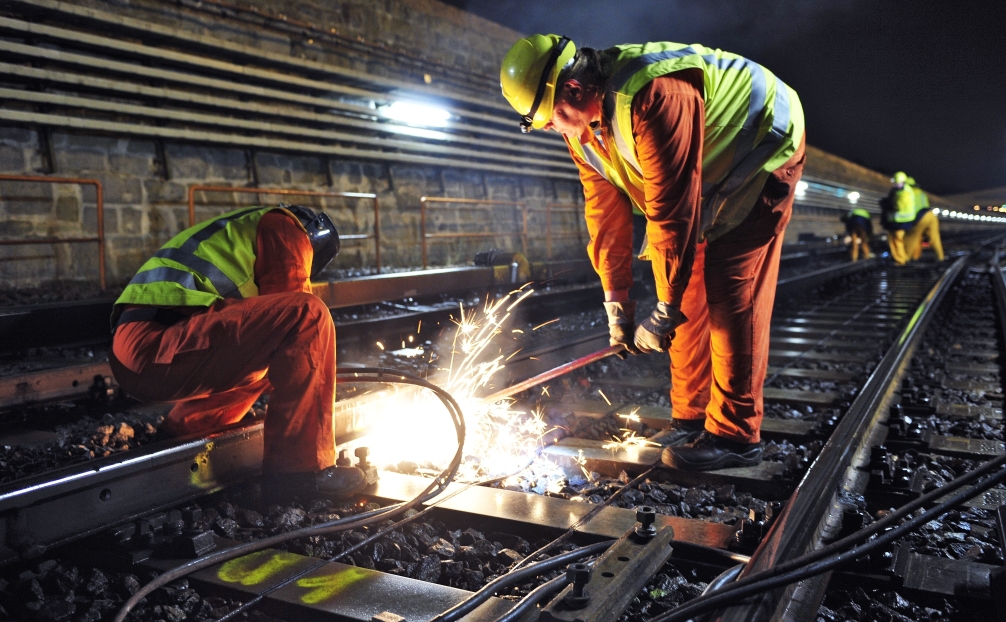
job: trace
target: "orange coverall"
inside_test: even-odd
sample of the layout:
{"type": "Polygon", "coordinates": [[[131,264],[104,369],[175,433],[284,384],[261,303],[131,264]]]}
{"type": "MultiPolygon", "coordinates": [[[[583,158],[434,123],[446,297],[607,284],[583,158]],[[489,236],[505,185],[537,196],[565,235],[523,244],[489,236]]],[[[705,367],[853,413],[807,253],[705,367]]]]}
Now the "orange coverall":
{"type": "Polygon", "coordinates": [[[311,293],[309,275],[314,252],[306,235],[289,215],[273,210],[262,217],[256,235],[255,279],[260,295],[251,298],[221,300],[209,308],[181,307],[174,309],[191,316],[169,327],[154,321],[126,323],[116,328],[110,361],[115,378],[127,393],[145,402],[176,403],[161,426],[168,433],[177,436],[200,433],[240,421],[263,392],[271,392],[264,430],[264,473],[292,473],[317,471],[334,465],[335,327],[326,304],[311,293]]]}
{"type": "MultiPolygon", "coordinates": [[[[656,78],[635,95],[632,106],[633,132],[644,183],[649,252],[659,300],[678,307],[689,320],[677,328],[670,350],[672,416],[684,419],[703,419],[708,432],[739,442],[758,443],[763,412],[763,387],[768,361],[770,324],[784,230],[791,217],[796,183],[800,179],[805,159],[803,142],[791,159],[769,176],[764,189],[744,222],[711,242],[699,242],[704,120],[703,81],[701,69],[689,69],[656,78]]],[[[574,153],[584,190],[586,219],[591,238],[587,251],[611,300],[624,299],[632,284],[631,261],[632,212],[628,197],[574,153]]],[[[613,144],[609,127],[593,143],[598,150],[613,144]]]]}

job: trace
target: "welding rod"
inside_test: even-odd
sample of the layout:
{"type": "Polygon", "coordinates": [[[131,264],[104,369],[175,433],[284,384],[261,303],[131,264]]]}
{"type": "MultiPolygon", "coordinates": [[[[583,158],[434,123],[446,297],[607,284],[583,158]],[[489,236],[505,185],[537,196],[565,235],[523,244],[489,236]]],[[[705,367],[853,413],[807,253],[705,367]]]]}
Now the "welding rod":
{"type": "Polygon", "coordinates": [[[547,371],[519,383],[503,389],[483,398],[485,402],[495,402],[541,384],[575,370],[620,352],[625,348],[621,345],[613,345],[547,371]]]}

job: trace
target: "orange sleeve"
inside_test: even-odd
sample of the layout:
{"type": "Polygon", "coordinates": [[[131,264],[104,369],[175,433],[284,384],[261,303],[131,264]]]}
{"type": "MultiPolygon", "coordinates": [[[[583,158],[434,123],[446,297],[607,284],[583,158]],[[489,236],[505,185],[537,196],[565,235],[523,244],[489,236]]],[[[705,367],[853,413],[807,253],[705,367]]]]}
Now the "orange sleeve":
{"type": "Polygon", "coordinates": [[[649,252],[656,284],[658,300],[679,307],[690,276],[700,228],[700,211],[702,184],[702,149],[704,133],[704,106],[701,70],[691,68],[654,79],[634,96],[632,107],[633,127],[637,156],[643,176],[649,252]]]}
{"type": "Polygon", "coordinates": [[[590,238],[587,249],[590,260],[601,281],[605,292],[626,292],[633,285],[632,268],[632,208],[628,197],[570,149],[571,156],[578,169],[584,192],[586,224],[590,238]]]}
{"type": "Polygon", "coordinates": [[[293,219],[290,215],[278,210],[273,210],[263,216],[258,225],[256,241],[256,258],[254,267],[255,279],[260,295],[294,292],[311,293],[310,278],[310,271],[313,259],[313,249],[306,233],[293,219]]]}

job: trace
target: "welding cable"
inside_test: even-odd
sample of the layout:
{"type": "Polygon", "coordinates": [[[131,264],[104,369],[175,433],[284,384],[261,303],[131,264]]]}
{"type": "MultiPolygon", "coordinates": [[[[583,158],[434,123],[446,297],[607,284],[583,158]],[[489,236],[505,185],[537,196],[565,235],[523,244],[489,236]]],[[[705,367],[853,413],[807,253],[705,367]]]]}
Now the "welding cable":
{"type": "MultiPolygon", "coordinates": [[[[814,562],[851,549],[883,531],[912,513],[941,499],[1000,467],[1006,465],[1006,454],[983,463],[974,469],[961,475],[948,483],[921,496],[904,505],[875,522],[842,539],[797,558],[736,582],[728,586],[725,591],[741,588],[754,582],[766,580],[803,567],[814,562]]],[[[674,546],[694,546],[690,543],[678,542],[674,546]]]]}
{"type": "Polygon", "coordinates": [[[535,558],[545,553],[556,546],[566,541],[579,529],[590,521],[606,507],[615,501],[626,491],[633,488],[649,475],[657,468],[657,463],[639,475],[625,484],[602,503],[595,506],[572,525],[561,535],[547,544],[530,554],[516,564],[511,570],[512,572],[531,562],[535,558]]]}
{"type": "Polygon", "coordinates": [[[539,586],[518,602],[516,606],[499,617],[493,622],[514,622],[522,617],[526,613],[543,601],[565,588],[570,582],[567,573],[564,573],[559,576],[539,586]]]}
{"type": "Polygon", "coordinates": [[[323,558],[263,590],[250,600],[243,603],[239,606],[220,617],[214,622],[226,622],[252,609],[268,595],[294,582],[327,564],[338,560],[364,547],[382,537],[388,533],[420,518],[451,498],[473,487],[491,484],[505,479],[511,475],[504,476],[467,484],[450,494],[440,498],[421,511],[415,513],[378,531],[364,540],[328,558],[323,558]]]}
{"type": "Polygon", "coordinates": [[[614,539],[582,547],[527,566],[519,570],[512,570],[487,584],[460,603],[438,615],[432,618],[429,622],[455,622],[470,613],[500,590],[531,579],[550,571],[557,569],[577,560],[602,553],[615,543],[614,539]]]}
{"type": "Polygon", "coordinates": [[[702,591],[702,596],[720,589],[734,581],[746,565],[742,563],[731,567],[724,571],[707,584],[706,588],[702,591]]]}
{"type": "Polygon", "coordinates": [[[455,477],[463,457],[465,426],[462,409],[448,392],[420,378],[399,371],[380,368],[336,369],[337,375],[353,375],[352,382],[409,384],[429,389],[440,399],[450,414],[457,430],[458,448],[454,457],[446,469],[415,497],[409,501],[357,515],[343,518],[223,549],[191,561],[163,573],[141,588],[126,601],[115,616],[112,622],[122,622],[140,601],[156,589],[199,570],[268,548],[292,540],[349,530],[381,522],[406,511],[439,495],[455,477]]]}
{"type": "MultiPolygon", "coordinates": [[[[802,566],[781,575],[765,577],[767,573],[760,573],[734,583],[720,590],[704,595],[652,619],[647,622],[681,622],[704,611],[789,584],[805,580],[832,570],[845,563],[862,557],[900,538],[964,502],[980,494],[1006,479],[1006,468],[976,483],[971,489],[959,491],[932,508],[860,546],[802,566]]],[[[939,490],[945,494],[945,487],[939,490]]]]}

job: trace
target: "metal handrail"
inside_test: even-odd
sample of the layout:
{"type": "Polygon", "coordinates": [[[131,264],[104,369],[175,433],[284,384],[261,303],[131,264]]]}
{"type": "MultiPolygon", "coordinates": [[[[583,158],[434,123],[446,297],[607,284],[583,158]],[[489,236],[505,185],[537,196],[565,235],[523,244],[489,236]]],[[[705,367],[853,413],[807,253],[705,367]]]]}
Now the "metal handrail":
{"type": "Polygon", "coordinates": [[[20,245],[97,242],[99,255],[99,269],[100,287],[102,291],[106,291],[106,270],[103,193],[103,187],[100,180],[87,178],[71,178],[8,174],[0,174],[0,180],[42,183],[60,183],[84,185],[93,185],[96,190],[97,222],[97,236],[91,237],[57,238],[53,237],[43,238],[0,239],[0,245],[20,245]]]}
{"type": "Polygon", "coordinates": [[[199,191],[216,192],[233,192],[251,194],[270,194],[290,196],[332,197],[355,198],[368,198],[373,200],[374,221],[372,234],[360,234],[340,235],[340,240],[356,240],[373,239],[375,247],[375,261],[377,273],[381,273],[379,200],[375,193],[310,191],[276,188],[250,188],[225,186],[197,185],[189,186],[188,195],[188,204],[189,226],[195,226],[195,192],[199,191]]]}
{"type": "Polygon", "coordinates": [[[546,213],[546,233],[547,259],[551,259],[553,254],[552,243],[553,239],[572,239],[574,236],[578,242],[582,244],[582,233],[578,225],[576,234],[569,234],[553,235],[552,230],[552,214],[555,212],[567,212],[577,214],[583,211],[583,206],[578,204],[558,203],[546,203],[544,210],[546,213]]]}
{"type": "Polygon", "coordinates": [[[492,200],[484,199],[471,199],[422,196],[420,200],[421,221],[420,226],[420,240],[422,251],[422,265],[425,270],[428,266],[428,240],[433,239],[483,238],[497,237],[503,235],[516,235],[511,232],[463,232],[427,233],[427,203],[462,204],[454,209],[461,209],[480,210],[485,209],[474,206],[489,205],[505,205],[512,206],[520,210],[522,223],[520,232],[523,254],[527,255],[527,207],[525,202],[519,201],[492,200]]]}

